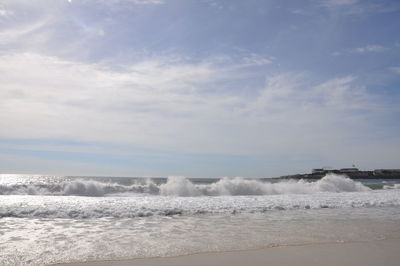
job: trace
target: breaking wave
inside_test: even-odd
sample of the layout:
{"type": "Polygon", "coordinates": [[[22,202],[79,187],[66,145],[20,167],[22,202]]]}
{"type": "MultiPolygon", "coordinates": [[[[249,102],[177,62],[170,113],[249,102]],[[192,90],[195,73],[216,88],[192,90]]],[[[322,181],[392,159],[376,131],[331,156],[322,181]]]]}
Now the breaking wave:
{"type": "Polygon", "coordinates": [[[125,196],[142,194],[153,195],[172,196],[187,197],[210,196],[232,196],[255,195],[305,194],[311,194],[321,192],[360,192],[372,190],[361,183],[340,175],[330,174],[317,181],[311,182],[303,180],[284,180],[277,182],[273,182],[240,178],[223,178],[214,183],[198,184],[192,182],[188,179],[183,177],[169,177],[166,183],[157,184],[149,178],[130,185],[125,185],[113,182],[102,182],[94,180],[87,180],[81,179],[56,183],[24,184],[17,183],[13,184],[0,184],[0,195],[46,195],[67,196],[71,195],[80,196],[98,197],[105,196],[125,196]]]}
{"type": "Polygon", "coordinates": [[[207,185],[195,185],[185,178],[182,177],[170,178],[167,183],[160,186],[160,194],[170,196],[216,196],[227,195],[231,196],[248,195],[268,195],[291,194],[310,194],[320,192],[357,192],[368,191],[371,189],[358,182],[354,181],[349,178],[343,176],[332,174],[330,174],[315,182],[309,182],[302,180],[297,181],[291,180],[273,183],[267,182],[263,182],[256,180],[251,180],[240,178],[236,178],[232,179],[228,178],[224,178],[215,183],[207,185]]]}
{"type": "Polygon", "coordinates": [[[189,198],[181,197],[152,196],[132,197],[93,197],[33,196],[29,195],[13,196],[0,196],[0,217],[28,217],[51,218],[71,218],[76,219],[109,217],[118,218],[127,218],[157,216],[221,214],[227,215],[243,213],[259,213],[293,210],[353,208],[388,207],[400,207],[400,190],[391,189],[354,193],[339,193],[321,192],[309,194],[293,194],[289,196],[284,194],[267,196],[247,196],[193,197],[189,198]]]}
{"type": "Polygon", "coordinates": [[[384,184],[383,189],[400,189],[400,184],[387,184],[389,185],[385,185],[384,184]]]}
{"type": "Polygon", "coordinates": [[[159,188],[150,179],[143,183],[139,182],[132,185],[123,185],[112,182],[101,182],[93,180],[83,180],[64,181],[60,183],[38,184],[0,184],[0,195],[44,195],[67,196],[71,195],[80,196],[84,196],[99,197],[108,195],[112,195],[128,193],[137,193],[158,194],[159,188]]]}
{"type": "Polygon", "coordinates": [[[304,209],[379,207],[400,206],[400,192],[398,184],[387,184],[387,188],[374,190],[360,183],[343,176],[330,174],[317,181],[291,180],[268,181],[239,178],[223,178],[219,180],[198,181],[180,177],[171,177],[166,180],[140,179],[123,184],[117,178],[105,180],[75,179],[62,178],[55,180],[37,180],[24,183],[20,180],[14,179],[14,183],[0,179],[0,217],[22,217],[93,218],[110,217],[123,218],[157,216],[210,214],[262,213],[272,211],[304,209]]]}

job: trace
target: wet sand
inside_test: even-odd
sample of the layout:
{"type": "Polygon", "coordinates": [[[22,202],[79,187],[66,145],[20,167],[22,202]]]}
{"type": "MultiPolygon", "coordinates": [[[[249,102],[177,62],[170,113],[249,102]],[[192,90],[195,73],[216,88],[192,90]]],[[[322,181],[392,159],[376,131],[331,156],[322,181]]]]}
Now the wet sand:
{"type": "Polygon", "coordinates": [[[56,265],[83,266],[160,266],[201,266],[205,265],[212,266],[263,266],[267,265],[276,266],[286,266],[290,265],[309,266],[315,265],[316,266],[374,266],[378,265],[385,266],[396,266],[400,265],[400,239],[389,239],[367,242],[317,244],[290,246],[283,246],[266,248],[255,250],[224,252],[195,254],[175,257],[153,258],[137,259],[114,261],[104,261],[66,264],[58,264],[56,265]]]}

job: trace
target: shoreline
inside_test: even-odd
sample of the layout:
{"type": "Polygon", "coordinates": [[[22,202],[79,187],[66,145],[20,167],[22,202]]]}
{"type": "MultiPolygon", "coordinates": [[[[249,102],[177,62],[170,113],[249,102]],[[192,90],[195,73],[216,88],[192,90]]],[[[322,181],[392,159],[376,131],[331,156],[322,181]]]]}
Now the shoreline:
{"type": "Polygon", "coordinates": [[[172,265],[180,266],[191,265],[226,265],[239,266],[246,265],[251,266],[272,265],[276,266],[297,265],[305,266],[310,265],[320,266],[327,265],[327,266],[338,265],[373,266],[378,265],[397,266],[400,259],[400,253],[398,252],[400,245],[400,238],[385,239],[369,241],[347,242],[309,243],[286,245],[273,245],[256,249],[227,251],[205,252],[194,253],[174,256],[142,258],[123,259],[65,263],[50,264],[60,266],[104,266],[108,265],[115,266],[149,266],[172,265]]]}

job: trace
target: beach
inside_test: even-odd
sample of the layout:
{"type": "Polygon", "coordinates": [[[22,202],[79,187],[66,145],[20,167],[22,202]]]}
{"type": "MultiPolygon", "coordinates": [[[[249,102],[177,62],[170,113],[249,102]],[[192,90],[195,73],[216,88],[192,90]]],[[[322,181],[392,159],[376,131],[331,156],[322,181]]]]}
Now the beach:
{"type": "Polygon", "coordinates": [[[377,241],[363,242],[341,243],[327,243],[306,245],[284,246],[264,248],[255,250],[242,251],[222,252],[195,254],[183,256],[126,260],[88,262],[84,263],[56,264],[59,266],[104,266],[108,265],[115,266],[184,266],[188,265],[197,266],[207,265],[212,266],[220,266],[224,265],[235,266],[266,266],[264,265],[279,266],[295,265],[304,266],[341,266],[345,265],[362,266],[374,266],[378,265],[387,266],[395,266],[399,265],[400,257],[400,239],[386,239],[377,241]]]}
{"type": "Polygon", "coordinates": [[[0,265],[67,265],[72,262],[84,265],[281,265],[393,265],[398,259],[400,232],[400,180],[366,180],[356,181],[340,175],[328,175],[319,180],[285,180],[229,178],[199,180],[175,177],[154,179],[144,178],[36,176],[10,176],[3,175],[0,179],[2,194],[0,198],[0,265]]]}
{"type": "Polygon", "coordinates": [[[0,0],[0,266],[106,266],[169,266],[292,266],[400,266],[400,0],[269,0],[265,1],[213,0],[0,0]]]}

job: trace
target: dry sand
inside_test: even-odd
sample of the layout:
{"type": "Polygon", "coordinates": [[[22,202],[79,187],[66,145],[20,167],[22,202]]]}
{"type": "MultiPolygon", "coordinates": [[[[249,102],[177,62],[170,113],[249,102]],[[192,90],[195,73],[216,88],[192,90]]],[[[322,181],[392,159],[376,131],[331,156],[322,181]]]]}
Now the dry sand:
{"type": "Polygon", "coordinates": [[[298,265],[303,266],[332,266],[336,265],[373,266],[400,266],[400,239],[390,239],[377,241],[348,243],[320,244],[276,247],[256,250],[195,254],[175,257],[155,258],[138,259],[115,261],[105,261],[67,264],[57,264],[68,266],[103,266],[107,265],[116,266],[188,266],[215,266],[219,265],[234,266],[263,266],[265,265],[278,266],[298,265]]]}

